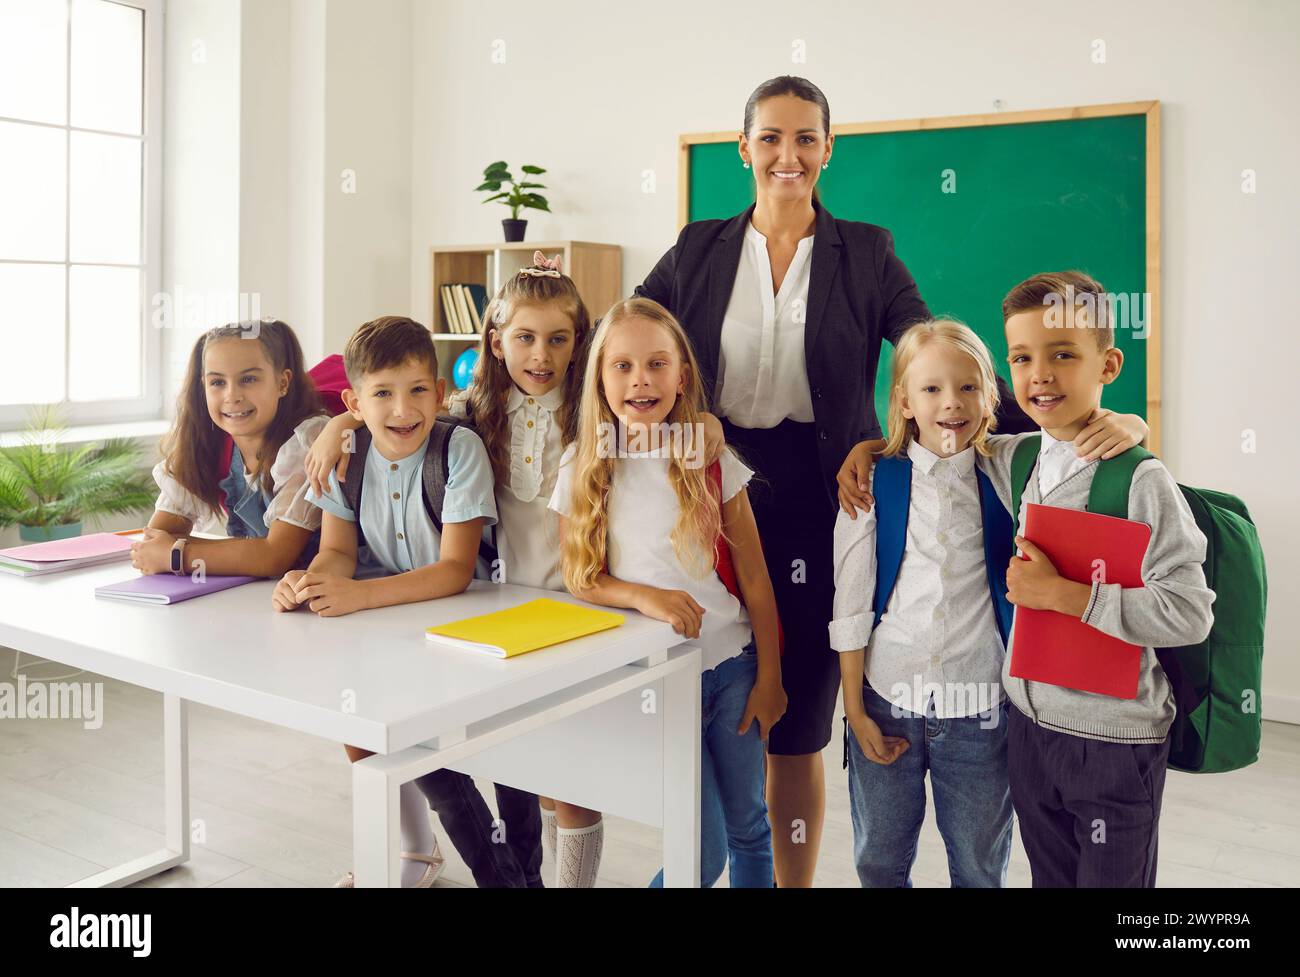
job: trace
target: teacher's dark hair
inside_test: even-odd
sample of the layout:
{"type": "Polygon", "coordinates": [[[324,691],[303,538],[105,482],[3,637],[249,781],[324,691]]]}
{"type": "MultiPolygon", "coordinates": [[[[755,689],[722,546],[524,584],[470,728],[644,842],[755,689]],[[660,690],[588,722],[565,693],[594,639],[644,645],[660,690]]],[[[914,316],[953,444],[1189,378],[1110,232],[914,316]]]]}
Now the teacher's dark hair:
{"type": "Polygon", "coordinates": [[[830,135],[830,115],[828,102],[824,94],[815,84],[801,77],[788,75],[772,78],[762,83],[753,91],[746,104],[744,115],[743,130],[747,138],[749,136],[758,104],[771,97],[786,95],[791,95],[814,104],[819,108],[822,117],[824,138],[830,135]]]}
{"type": "MultiPolygon", "coordinates": [[[[813,104],[820,110],[823,127],[823,138],[828,138],[830,134],[830,115],[828,102],[824,94],[815,84],[802,77],[786,75],[776,77],[763,82],[752,92],[746,104],[742,129],[747,140],[750,135],[758,105],[766,99],[777,96],[790,95],[813,104]]],[[[813,195],[815,200],[820,201],[819,189],[814,184],[813,195]]]]}

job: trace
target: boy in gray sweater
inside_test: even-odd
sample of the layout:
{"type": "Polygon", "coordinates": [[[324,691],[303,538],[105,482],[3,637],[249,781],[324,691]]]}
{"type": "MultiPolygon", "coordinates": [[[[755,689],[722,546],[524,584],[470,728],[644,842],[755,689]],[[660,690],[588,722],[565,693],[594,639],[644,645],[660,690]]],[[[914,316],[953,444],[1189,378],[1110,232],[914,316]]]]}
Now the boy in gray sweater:
{"type": "MultiPolygon", "coordinates": [[[[1022,494],[1022,513],[1016,513],[1017,543],[1026,561],[1013,556],[1007,574],[1008,598],[1015,606],[1067,613],[1107,634],[1143,647],[1136,699],[1122,699],[1013,677],[1010,672],[1015,646],[1014,625],[1001,678],[1011,703],[1007,761],[1012,797],[1035,886],[1150,887],[1155,884],[1158,824],[1169,747],[1167,734],[1176,710],[1172,690],[1152,648],[1195,644],[1211,630],[1214,593],[1207,588],[1202,569],[1207,544],[1171,475],[1157,459],[1146,460],[1134,471],[1127,518],[1150,525],[1152,532],[1141,570],[1144,587],[1132,588],[1101,582],[1084,584],[1062,578],[1044,554],[1019,535],[1027,502],[1084,510],[1098,463],[1077,458],[1071,442],[1100,403],[1102,389],[1119,375],[1124,355],[1116,348],[1106,293],[1098,282],[1077,271],[1036,275],[1012,289],[1002,304],[1014,391],[1019,404],[1041,428],[1042,447],[1022,494]]],[[[1012,457],[1017,444],[1030,434],[992,440],[995,452],[986,467],[997,492],[1010,509],[1012,457]]]]}

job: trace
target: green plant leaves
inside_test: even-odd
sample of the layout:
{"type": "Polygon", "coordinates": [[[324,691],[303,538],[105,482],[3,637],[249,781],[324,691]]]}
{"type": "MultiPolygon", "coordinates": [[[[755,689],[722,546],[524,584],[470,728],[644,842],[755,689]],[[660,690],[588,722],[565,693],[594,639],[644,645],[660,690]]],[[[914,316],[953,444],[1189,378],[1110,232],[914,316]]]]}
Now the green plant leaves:
{"type": "Polygon", "coordinates": [[[65,449],[58,443],[66,431],[52,408],[35,410],[26,430],[23,444],[0,451],[0,527],[16,523],[42,526],[81,521],[89,516],[123,513],[151,508],[155,498],[152,476],[142,468],[139,447],[130,439],[114,439],[97,446],[89,444],[65,449]]]}
{"type": "MultiPolygon", "coordinates": [[[[517,219],[519,209],[528,208],[549,212],[549,204],[544,196],[526,191],[547,188],[543,184],[528,181],[516,182],[510,172],[505,161],[497,161],[488,165],[483,172],[484,182],[475,188],[475,192],[489,192],[493,194],[480,202],[500,202],[511,209],[512,217],[517,219]],[[502,190],[503,185],[509,183],[511,188],[509,191],[502,190]]],[[[531,164],[525,164],[520,168],[524,174],[537,175],[547,172],[544,168],[531,164]]]]}

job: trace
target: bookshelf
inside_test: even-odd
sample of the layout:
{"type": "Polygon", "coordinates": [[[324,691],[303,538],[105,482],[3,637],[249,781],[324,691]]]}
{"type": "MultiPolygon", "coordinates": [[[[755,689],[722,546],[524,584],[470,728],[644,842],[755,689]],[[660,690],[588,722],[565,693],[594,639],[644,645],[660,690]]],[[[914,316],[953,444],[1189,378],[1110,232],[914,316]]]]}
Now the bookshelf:
{"type": "Polygon", "coordinates": [[[456,388],[450,374],[456,358],[466,349],[479,343],[481,335],[451,333],[443,306],[441,286],[445,284],[478,284],[484,286],[490,299],[503,281],[523,267],[531,266],[534,250],[540,250],[549,257],[561,254],[563,271],[573,279],[593,321],[604,314],[613,303],[623,297],[621,279],[621,247],[617,245],[578,241],[525,242],[437,246],[431,248],[432,280],[432,319],[430,324],[438,354],[440,374],[447,379],[449,391],[456,388]]]}

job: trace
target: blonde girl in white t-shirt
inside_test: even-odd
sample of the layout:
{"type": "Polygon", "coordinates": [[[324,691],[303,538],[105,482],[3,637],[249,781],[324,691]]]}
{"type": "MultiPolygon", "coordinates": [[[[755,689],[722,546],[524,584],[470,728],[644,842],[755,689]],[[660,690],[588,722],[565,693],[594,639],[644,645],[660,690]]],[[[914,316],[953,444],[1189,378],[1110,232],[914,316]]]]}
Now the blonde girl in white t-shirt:
{"type": "MultiPolygon", "coordinates": [[[[493,569],[494,581],[552,590],[565,590],[559,557],[559,517],[547,507],[555,486],[563,446],[573,440],[583,371],[582,358],[590,333],[590,316],[572,279],[563,273],[559,257],[548,259],[538,250],[531,267],[522,269],[503,283],[484,314],[485,326],[472,386],[451,396],[449,413],[472,421],[491,458],[496,482],[498,563],[493,569]]],[[[556,887],[593,887],[603,847],[603,822],[600,812],[543,797],[541,801],[542,837],[556,864],[556,887]]],[[[333,468],[344,478],[348,456],[340,451],[346,430],[357,425],[346,414],[334,419],[313,447],[307,466],[310,481],[323,483],[333,468]]],[[[511,823],[511,812],[521,812],[526,798],[511,788],[497,788],[499,813],[516,839],[527,832],[511,823]]],[[[720,451],[722,425],[709,416],[709,427],[720,451]]]]}
{"type": "MultiPolygon", "coordinates": [[[[686,334],[672,315],[656,302],[638,297],[617,303],[597,327],[586,364],[575,440],[564,453],[551,506],[560,513],[564,581],[574,595],[597,604],[629,608],[670,623],[679,634],[697,642],[704,651],[702,682],[703,748],[701,822],[701,885],[711,886],[729,863],[731,887],[770,887],[773,881],[771,839],[764,796],[764,742],[787,705],[780,677],[779,627],[774,596],[745,486],[753,473],[726,449],[720,457],[720,493],[702,449],[705,401],[700,372],[686,334]],[[730,593],[715,570],[715,544],[728,546],[743,603],[730,593]]],[[[650,884],[662,885],[662,872],[650,884]]]]}

